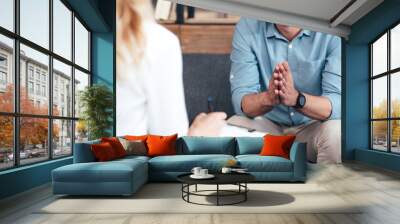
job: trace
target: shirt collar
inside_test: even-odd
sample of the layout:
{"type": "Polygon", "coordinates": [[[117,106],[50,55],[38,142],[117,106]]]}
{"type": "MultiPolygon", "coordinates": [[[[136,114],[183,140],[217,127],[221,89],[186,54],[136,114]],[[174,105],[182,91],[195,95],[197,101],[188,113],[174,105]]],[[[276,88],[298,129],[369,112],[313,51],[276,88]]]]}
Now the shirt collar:
{"type": "MultiPolygon", "coordinates": [[[[266,36],[267,38],[276,37],[274,38],[281,39],[287,41],[287,39],[278,31],[273,23],[266,23],[266,36]]],[[[310,36],[312,31],[303,29],[298,35],[296,38],[301,38],[303,36],[310,36]]]]}

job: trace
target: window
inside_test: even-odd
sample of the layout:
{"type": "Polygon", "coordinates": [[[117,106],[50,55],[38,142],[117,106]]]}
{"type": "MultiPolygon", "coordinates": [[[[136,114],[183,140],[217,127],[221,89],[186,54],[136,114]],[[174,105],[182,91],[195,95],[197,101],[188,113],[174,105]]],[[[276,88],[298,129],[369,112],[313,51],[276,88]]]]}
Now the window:
{"type": "Polygon", "coordinates": [[[28,90],[29,94],[33,94],[34,92],[34,83],[31,81],[29,81],[28,84],[28,90]]]}
{"type": "Polygon", "coordinates": [[[7,78],[7,71],[8,67],[7,65],[8,61],[7,60],[7,56],[4,54],[0,53],[0,90],[1,92],[5,92],[6,91],[7,83],[8,83],[7,78]]]}
{"type": "Polygon", "coordinates": [[[29,78],[29,79],[33,80],[34,78],[34,71],[32,70],[34,70],[32,66],[29,66],[29,72],[28,70],[29,78]]]}
{"type": "Polygon", "coordinates": [[[0,26],[11,31],[15,30],[14,29],[14,25],[13,21],[14,15],[14,0],[1,0],[0,3],[0,7],[1,11],[0,16],[0,26]]]}
{"type": "MultiPolygon", "coordinates": [[[[36,84],[36,95],[39,96],[40,94],[40,84],[36,84]]],[[[33,97],[32,95],[31,97],[33,97]]]]}
{"type": "MultiPolygon", "coordinates": [[[[38,69],[36,69],[36,76],[35,76],[37,81],[40,81],[40,70],[38,69]]],[[[42,61],[43,61],[43,60],[42,59],[42,61]]]]}
{"type": "Polygon", "coordinates": [[[72,152],[72,121],[70,120],[64,120],[56,119],[58,120],[53,120],[53,144],[54,148],[53,153],[53,157],[59,157],[67,155],[70,155],[72,152]]]}
{"type": "MultiPolygon", "coordinates": [[[[53,84],[53,88],[54,92],[53,99],[53,112],[54,115],[60,115],[64,117],[72,117],[72,108],[69,106],[72,105],[72,102],[68,102],[69,107],[62,113],[57,106],[59,102],[58,100],[60,96],[60,99],[63,104],[64,102],[64,96],[71,96],[72,94],[71,90],[69,89],[65,89],[64,87],[65,83],[70,83],[71,86],[72,82],[72,70],[71,66],[65,64],[59,61],[54,59],[53,62],[54,67],[53,72],[53,77],[54,79],[53,84]]],[[[68,99],[72,101],[72,97],[68,97],[70,98],[68,99]]]]}
{"type": "Polygon", "coordinates": [[[80,103],[80,97],[81,93],[85,88],[85,87],[89,86],[89,74],[84,73],[78,70],[76,70],[75,73],[75,95],[75,117],[79,117],[81,112],[81,108],[79,107],[80,103]]]}
{"type": "Polygon", "coordinates": [[[2,54],[0,56],[0,67],[5,68],[7,67],[7,56],[2,54]]]}
{"type": "Polygon", "coordinates": [[[54,49],[53,49],[55,53],[69,60],[71,60],[72,37],[71,32],[72,34],[72,25],[71,21],[72,17],[72,12],[59,0],[53,0],[53,21],[54,25],[53,25],[54,49]]]}
{"type": "Polygon", "coordinates": [[[382,35],[370,45],[371,59],[371,76],[370,80],[371,84],[371,149],[396,153],[400,153],[400,89],[397,87],[400,86],[400,24],[390,29],[382,35]]]}
{"type": "Polygon", "coordinates": [[[75,136],[80,136],[80,139],[87,139],[86,126],[78,126],[80,113],[74,113],[76,102],[80,98],[74,94],[79,93],[81,88],[90,84],[90,33],[86,26],[77,16],[66,1],[58,0],[0,0],[0,26],[5,29],[0,29],[0,170],[8,169],[39,162],[72,155],[75,136]],[[15,79],[19,86],[15,89],[15,79]],[[14,21],[20,22],[14,25],[14,21]],[[4,82],[6,87],[2,89],[4,82]]]}
{"type": "Polygon", "coordinates": [[[46,97],[46,86],[42,85],[42,87],[41,92],[42,96],[46,97]]]}
{"type": "Polygon", "coordinates": [[[89,69],[89,33],[87,30],[77,18],[75,18],[75,60],[76,64],[80,65],[82,68],[89,69]]]}
{"type": "MultiPolygon", "coordinates": [[[[12,82],[14,74],[13,69],[11,65],[12,59],[14,55],[13,53],[14,49],[14,44],[12,39],[5,36],[0,33],[0,91],[0,113],[3,112],[12,113],[14,110],[14,83],[12,82]]],[[[0,20],[1,20],[3,15],[0,15],[0,20]]],[[[3,3],[4,2],[0,3],[0,8],[3,3]]],[[[0,162],[1,165],[1,159],[0,162]]]]}
{"type": "Polygon", "coordinates": [[[47,49],[49,48],[49,13],[45,13],[49,11],[49,0],[34,0],[36,1],[28,0],[20,0],[20,34],[25,38],[47,49]]]}
{"type": "Polygon", "coordinates": [[[1,84],[5,85],[7,82],[7,76],[6,72],[2,71],[0,71],[0,84],[1,84]]]}

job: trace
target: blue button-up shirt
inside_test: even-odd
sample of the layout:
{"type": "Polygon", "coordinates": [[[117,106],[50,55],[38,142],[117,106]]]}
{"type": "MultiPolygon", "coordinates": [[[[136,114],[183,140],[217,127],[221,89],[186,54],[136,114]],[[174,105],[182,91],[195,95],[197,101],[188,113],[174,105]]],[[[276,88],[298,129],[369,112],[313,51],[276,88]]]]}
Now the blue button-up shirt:
{"type": "MultiPolygon", "coordinates": [[[[303,30],[290,42],[282,35],[278,32],[274,24],[250,19],[241,19],[236,27],[233,39],[231,58],[232,63],[231,68],[230,80],[233,105],[236,113],[244,115],[240,104],[244,95],[267,91],[269,82],[276,64],[287,61],[291,69],[295,87],[298,91],[316,96],[324,96],[328,98],[332,106],[332,111],[329,119],[340,119],[341,115],[341,40],[339,37],[307,30],[303,30]]],[[[282,105],[277,105],[270,111],[263,116],[277,123],[288,126],[292,126],[302,124],[311,121],[309,117],[305,116],[293,108],[282,105]]]]}

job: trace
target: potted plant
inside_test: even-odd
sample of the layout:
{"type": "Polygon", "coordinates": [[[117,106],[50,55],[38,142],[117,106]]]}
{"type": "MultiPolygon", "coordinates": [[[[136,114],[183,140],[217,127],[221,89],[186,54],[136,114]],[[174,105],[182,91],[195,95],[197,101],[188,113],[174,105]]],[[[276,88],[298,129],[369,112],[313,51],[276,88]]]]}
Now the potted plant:
{"type": "Polygon", "coordinates": [[[84,125],[87,129],[87,132],[89,140],[97,139],[103,137],[110,136],[109,130],[112,126],[113,104],[113,95],[109,88],[104,85],[100,84],[96,84],[85,88],[85,89],[79,93],[79,104],[81,111],[81,116],[82,122],[79,122],[80,126],[84,125]]]}

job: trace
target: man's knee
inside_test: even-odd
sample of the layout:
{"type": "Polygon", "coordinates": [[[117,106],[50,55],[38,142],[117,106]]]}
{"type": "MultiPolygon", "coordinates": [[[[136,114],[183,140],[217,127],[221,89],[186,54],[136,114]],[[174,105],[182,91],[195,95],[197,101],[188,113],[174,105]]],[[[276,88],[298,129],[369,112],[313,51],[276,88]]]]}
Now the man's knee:
{"type": "Polygon", "coordinates": [[[317,151],[317,163],[341,163],[341,120],[327,120],[329,121],[322,122],[319,129],[316,133],[315,140],[314,138],[317,151]]]}

